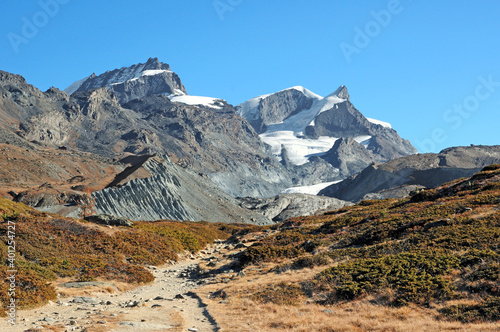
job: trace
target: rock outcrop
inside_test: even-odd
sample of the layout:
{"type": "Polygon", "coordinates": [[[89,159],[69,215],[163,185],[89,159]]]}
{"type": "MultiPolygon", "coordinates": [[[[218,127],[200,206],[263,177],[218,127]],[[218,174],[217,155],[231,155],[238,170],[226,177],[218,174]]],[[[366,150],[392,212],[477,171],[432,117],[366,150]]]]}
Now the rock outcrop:
{"type": "Polygon", "coordinates": [[[275,222],[282,222],[292,217],[307,216],[318,214],[327,211],[335,210],[347,205],[352,205],[352,203],[333,198],[317,196],[305,194],[283,194],[270,198],[240,198],[240,206],[250,210],[258,212],[275,222]]]}
{"type": "Polygon", "coordinates": [[[352,174],[355,174],[363,170],[375,160],[373,154],[362,145],[349,137],[338,139],[330,150],[320,157],[330,163],[333,167],[338,168],[341,177],[347,177],[352,174]]]}
{"type": "Polygon", "coordinates": [[[131,227],[133,226],[133,222],[132,222],[126,218],[113,216],[111,215],[104,214],[100,214],[98,215],[94,215],[85,217],[84,219],[90,222],[99,224],[103,225],[116,226],[120,226],[131,227]]]}

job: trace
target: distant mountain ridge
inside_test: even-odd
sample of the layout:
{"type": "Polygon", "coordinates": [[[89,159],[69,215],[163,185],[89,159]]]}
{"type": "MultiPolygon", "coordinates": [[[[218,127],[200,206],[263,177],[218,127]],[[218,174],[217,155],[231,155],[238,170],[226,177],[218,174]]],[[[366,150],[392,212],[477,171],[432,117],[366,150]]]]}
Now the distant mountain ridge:
{"type": "MultiPolygon", "coordinates": [[[[280,220],[295,213],[308,214],[328,206],[341,205],[345,202],[306,195],[281,196],[273,198],[281,193],[324,193],[340,181],[377,163],[415,154],[416,150],[386,122],[367,118],[355,108],[346,86],[341,86],[326,98],[298,86],[267,95],[260,96],[234,107],[223,99],[188,95],[178,76],[165,64],[153,57],[146,62],[109,71],[100,75],[92,75],[76,82],[66,89],[71,95],[54,88],[42,92],[25,81],[21,76],[0,71],[0,142],[24,146],[35,145],[88,152],[116,160],[132,155],[141,157],[158,154],[168,161],[141,168],[139,173],[132,167],[125,170],[133,175],[119,174],[111,186],[95,194],[102,212],[120,214],[135,218],[206,218],[239,219],[230,213],[223,215],[196,213],[196,206],[184,201],[192,193],[208,193],[228,211],[236,206],[247,206],[276,220],[280,220]],[[180,189],[169,176],[176,172],[183,173],[180,189]],[[116,197],[124,197],[123,189],[135,194],[122,202],[116,197]],[[246,201],[232,198],[251,197],[246,201]],[[127,211],[127,207],[133,207],[134,213],[127,211]],[[215,194],[220,187],[224,194],[215,194]]],[[[212,210],[218,208],[214,199],[199,200],[203,195],[194,195],[192,199],[212,210]]],[[[252,218],[256,223],[268,223],[269,219],[252,218]]]]}
{"type": "Polygon", "coordinates": [[[385,163],[373,163],[358,173],[340,182],[327,187],[320,191],[319,195],[331,197],[354,202],[364,199],[391,198],[401,198],[406,196],[413,190],[420,188],[432,188],[458,178],[470,176],[488,165],[500,163],[500,145],[495,146],[476,146],[447,148],[437,154],[431,153],[413,155],[395,159],[385,163]]]}

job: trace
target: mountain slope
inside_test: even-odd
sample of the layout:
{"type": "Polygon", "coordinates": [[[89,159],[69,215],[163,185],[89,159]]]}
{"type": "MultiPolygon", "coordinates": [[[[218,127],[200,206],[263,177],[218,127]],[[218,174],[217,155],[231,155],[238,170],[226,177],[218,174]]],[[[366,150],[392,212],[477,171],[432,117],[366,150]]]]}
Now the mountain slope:
{"type": "Polygon", "coordinates": [[[111,158],[119,157],[125,153],[142,154],[152,154],[157,153],[167,155],[175,162],[211,176],[220,186],[235,196],[271,196],[292,185],[290,174],[272,156],[250,125],[233,111],[233,107],[222,100],[214,99],[208,100],[180,93],[171,96],[159,95],[149,95],[122,105],[111,90],[105,87],[74,93],[70,96],[54,88],[42,92],[30,85],[20,76],[2,72],[0,76],[0,118],[4,120],[0,125],[4,127],[3,142],[11,132],[35,143],[55,147],[65,146],[74,149],[90,152],[111,158]]]}
{"type": "Polygon", "coordinates": [[[229,223],[268,224],[272,221],[259,214],[240,208],[236,200],[215,186],[209,179],[198,174],[184,169],[176,165],[167,158],[152,157],[140,162],[141,167],[148,171],[151,176],[132,180],[116,187],[109,187],[93,193],[96,203],[96,212],[126,217],[133,220],[148,220],[152,221],[161,219],[220,222],[229,223]]]}
{"type": "Polygon", "coordinates": [[[383,164],[373,164],[362,171],[341,182],[328,187],[319,192],[319,195],[334,197],[349,201],[358,201],[364,198],[366,194],[375,193],[369,198],[403,197],[407,195],[410,191],[420,187],[432,188],[455,179],[472,175],[486,165],[500,163],[500,146],[471,146],[469,147],[458,147],[445,149],[438,154],[429,153],[408,156],[396,159],[383,164]]]}
{"type": "Polygon", "coordinates": [[[203,266],[206,276],[212,276],[222,266],[230,266],[246,275],[223,284],[215,284],[198,291],[199,296],[207,298],[207,310],[213,312],[222,329],[229,330],[250,324],[254,330],[265,331],[278,328],[288,331],[330,331],[333,325],[344,331],[497,331],[500,318],[499,268],[500,224],[500,165],[490,165],[472,177],[455,181],[439,188],[424,191],[405,199],[372,200],[321,215],[304,218],[293,218],[260,234],[247,234],[233,237],[234,243],[253,243],[217,266],[203,266]]]}

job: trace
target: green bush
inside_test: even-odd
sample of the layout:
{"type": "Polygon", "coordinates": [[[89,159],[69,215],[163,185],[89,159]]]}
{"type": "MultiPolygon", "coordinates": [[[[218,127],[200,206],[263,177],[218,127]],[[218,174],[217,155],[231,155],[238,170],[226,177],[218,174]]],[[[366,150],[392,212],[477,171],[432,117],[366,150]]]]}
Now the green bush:
{"type": "Polygon", "coordinates": [[[277,261],[284,258],[294,258],[306,252],[302,249],[289,246],[284,247],[271,245],[253,245],[244,251],[239,258],[240,263],[243,265],[254,264],[264,262],[270,262],[277,261]]]}
{"type": "Polygon", "coordinates": [[[466,323],[472,323],[484,321],[500,321],[500,297],[492,297],[483,303],[479,305],[456,305],[445,307],[439,311],[446,317],[466,323]]]}
{"type": "Polygon", "coordinates": [[[404,304],[411,302],[422,304],[428,303],[435,297],[451,296],[453,292],[449,281],[442,278],[453,269],[459,266],[459,258],[450,255],[437,253],[402,253],[390,256],[372,259],[360,259],[341,264],[323,271],[315,277],[319,287],[328,290],[332,290],[329,302],[354,299],[360,295],[378,292],[388,288],[393,289],[396,293],[396,298],[394,304],[404,304]]]}

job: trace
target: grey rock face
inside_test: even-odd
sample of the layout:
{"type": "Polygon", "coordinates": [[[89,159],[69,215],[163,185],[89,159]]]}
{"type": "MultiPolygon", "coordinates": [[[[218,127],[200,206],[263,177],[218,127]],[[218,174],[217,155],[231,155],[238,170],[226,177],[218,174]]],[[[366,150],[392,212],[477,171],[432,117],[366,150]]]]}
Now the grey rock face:
{"type": "Polygon", "coordinates": [[[84,219],[90,222],[91,222],[104,225],[117,226],[124,226],[129,227],[133,226],[133,223],[129,220],[125,218],[105,214],[101,214],[99,215],[88,216],[84,218],[84,219]]]}
{"type": "Polygon", "coordinates": [[[350,96],[348,92],[347,88],[345,85],[341,85],[336,91],[331,94],[335,96],[336,96],[342,99],[350,100],[350,96]]]}
{"type": "Polygon", "coordinates": [[[153,157],[147,161],[143,165],[152,176],[148,178],[134,179],[119,187],[108,188],[93,193],[96,203],[97,213],[123,216],[132,220],[157,220],[161,219],[220,222],[232,223],[234,222],[260,224],[270,224],[270,220],[259,214],[247,211],[237,205],[237,201],[214,185],[210,180],[195,173],[184,169],[176,165],[167,158],[153,157]]]}
{"type": "Polygon", "coordinates": [[[335,105],[332,109],[330,109],[320,114],[316,117],[314,126],[308,126],[306,129],[306,135],[313,137],[325,136],[340,137],[352,137],[364,135],[370,135],[370,130],[371,124],[350,102],[346,101],[335,105]]]}
{"type": "Polygon", "coordinates": [[[283,190],[294,185],[287,170],[279,166],[273,166],[263,163],[253,167],[235,160],[234,163],[235,167],[232,171],[216,172],[207,174],[212,181],[224,191],[235,197],[268,197],[275,196],[283,190]]]}
{"type": "Polygon", "coordinates": [[[176,73],[172,72],[169,65],[159,62],[157,58],[150,58],[145,64],[141,63],[127,67],[106,72],[98,76],[94,74],[90,76],[82,82],[81,81],[77,89],[75,85],[65,90],[71,94],[78,92],[93,90],[98,88],[107,87],[110,91],[116,95],[120,103],[125,103],[131,100],[154,94],[171,94],[178,90],[186,93],[185,89],[176,73]]]}
{"type": "MultiPolygon", "coordinates": [[[[251,118],[247,119],[258,133],[262,133],[266,131],[267,125],[281,122],[287,118],[296,114],[303,110],[311,107],[314,101],[314,99],[307,96],[303,93],[295,89],[288,89],[270,95],[259,101],[257,117],[255,119],[251,118]]],[[[236,106],[236,112],[242,114],[241,106],[236,106]]]]}
{"type": "Polygon", "coordinates": [[[432,188],[458,178],[471,176],[479,171],[485,166],[496,163],[500,163],[500,146],[472,146],[470,147],[457,147],[446,149],[437,154],[431,153],[407,156],[393,160],[383,164],[374,164],[369,166],[361,172],[339,183],[328,187],[320,191],[319,195],[327,196],[355,202],[367,197],[403,197],[410,191],[422,187],[432,188]]]}
{"type": "Polygon", "coordinates": [[[314,215],[322,212],[335,210],[347,205],[353,205],[351,203],[336,199],[325,197],[302,194],[283,194],[270,198],[240,198],[240,205],[245,208],[253,211],[257,211],[275,222],[281,222],[293,217],[314,215]]]}
{"type": "Polygon", "coordinates": [[[292,182],[293,186],[306,186],[320,183],[336,181],[344,178],[339,174],[339,169],[334,167],[329,162],[319,157],[315,156],[310,158],[308,162],[302,165],[295,165],[289,162],[284,165],[292,175],[292,182]]]}
{"type": "Polygon", "coordinates": [[[371,131],[372,138],[369,143],[367,149],[371,151],[375,157],[376,161],[383,162],[409,155],[417,154],[417,150],[413,147],[409,141],[400,137],[395,130],[372,124],[371,131]]]}
{"type": "Polygon", "coordinates": [[[371,140],[367,147],[373,154],[374,160],[382,162],[408,155],[417,153],[417,150],[411,145],[409,141],[402,139],[394,129],[385,127],[370,122],[348,101],[336,105],[333,108],[318,115],[315,121],[315,125],[306,128],[306,133],[313,137],[325,136],[342,137],[353,137],[367,135],[372,136],[371,140]]]}
{"type": "Polygon", "coordinates": [[[331,165],[339,169],[340,176],[345,177],[360,172],[373,162],[375,158],[372,153],[359,143],[352,138],[348,137],[349,138],[341,138],[335,142],[332,148],[324,155],[320,157],[327,161],[331,164],[331,165]]]}

